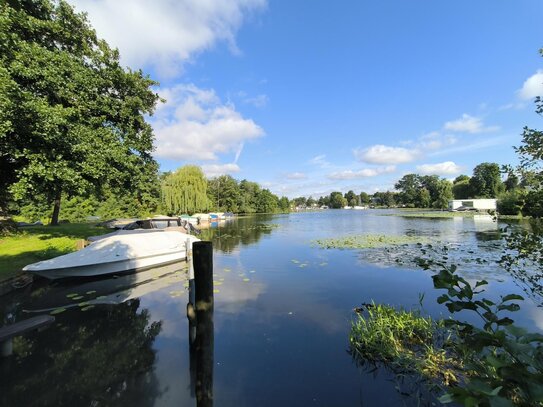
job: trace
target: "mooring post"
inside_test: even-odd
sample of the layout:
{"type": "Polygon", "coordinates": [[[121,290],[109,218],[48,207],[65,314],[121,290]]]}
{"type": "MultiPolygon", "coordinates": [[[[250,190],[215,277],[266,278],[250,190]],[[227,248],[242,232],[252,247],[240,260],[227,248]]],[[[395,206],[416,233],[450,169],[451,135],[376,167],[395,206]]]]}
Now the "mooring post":
{"type": "Polygon", "coordinates": [[[198,407],[209,407],[213,406],[213,371],[214,349],[214,334],[213,311],[214,307],[213,286],[213,263],[212,242],[201,241],[193,243],[193,252],[195,292],[196,326],[195,355],[196,363],[196,381],[195,385],[197,404],[198,407]]]}

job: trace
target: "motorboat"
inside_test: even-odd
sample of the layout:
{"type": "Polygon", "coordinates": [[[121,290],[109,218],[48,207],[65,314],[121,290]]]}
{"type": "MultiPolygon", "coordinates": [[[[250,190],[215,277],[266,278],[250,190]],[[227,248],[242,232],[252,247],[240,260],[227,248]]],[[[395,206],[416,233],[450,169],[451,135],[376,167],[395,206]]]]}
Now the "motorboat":
{"type": "Polygon", "coordinates": [[[92,242],[97,241],[109,236],[118,235],[124,235],[131,234],[136,231],[147,230],[158,230],[177,231],[183,233],[191,233],[198,234],[201,232],[193,226],[189,221],[176,217],[166,217],[160,216],[155,218],[134,220],[128,224],[124,224],[121,228],[118,228],[113,232],[101,235],[88,237],[87,241],[92,242]]]}
{"type": "Polygon", "coordinates": [[[142,230],[128,230],[123,233],[110,235],[95,241],[78,251],[25,266],[22,270],[51,279],[74,277],[91,277],[139,270],[186,260],[188,254],[192,249],[192,243],[200,240],[191,235],[177,231],[161,230],[142,230]]]}

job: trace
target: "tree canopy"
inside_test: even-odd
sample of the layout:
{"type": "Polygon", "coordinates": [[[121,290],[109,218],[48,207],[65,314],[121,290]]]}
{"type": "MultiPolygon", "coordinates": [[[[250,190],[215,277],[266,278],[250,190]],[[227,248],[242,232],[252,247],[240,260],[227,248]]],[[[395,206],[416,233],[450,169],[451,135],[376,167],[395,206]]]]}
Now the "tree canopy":
{"type": "Polygon", "coordinates": [[[156,171],[156,165],[150,154],[153,148],[153,135],[151,127],[145,120],[145,114],[152,114],[159,96],[150,89],[155,83],[141,72],[123,68],[120,64],[118,51],[110,48],[106,42],[99,39],[83,14],[77,14],[66,1],[38,0],[34,1],[10,0],[0,9],[0,134],[1,206],[12,198],[18,199],[42,195],[55,202],[52,223],[57,223],[61,194],[72,195],[99,194],[104,186],[129,190],[140,174],[156,171]]]}
{"type": "Polygon", "coordinates": [[[187,213],[191,214],[209,209],[210,203],[207,193],[207,181],[200,167],[192,165],[187,165],[168,175],[164,179],[162,185],[162,194],[164,205],[169,213],[178,215],[182,213],[187,213]]]}

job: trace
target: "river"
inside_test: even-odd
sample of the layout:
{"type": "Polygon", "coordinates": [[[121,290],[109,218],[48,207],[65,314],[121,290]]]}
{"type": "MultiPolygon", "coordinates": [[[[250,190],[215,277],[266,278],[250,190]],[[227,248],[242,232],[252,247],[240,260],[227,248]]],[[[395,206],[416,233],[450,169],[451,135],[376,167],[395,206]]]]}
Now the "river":
{"type": "MultiPolygon", "coordinates": [[[[214,345],[205,357],[215,406],[348,406],[415,405],[417,400],[398,393],[394,376],[381,369],[373,372],[356,364],[348,352],[348,339],[354,307],[373,301],[411,308],[419,307],[419,294],[424,293],[423,310],[434,317],[447,316],[446,308],[435,303],[440,292],[432,288],[431,271],[423,271],[410,260],[417,255],[427,256],[444,246],[449,247],[448,260],[461,264],[460,273],[470,281],[484,278],[489,281],[487,297],[523,292],[496,262],[503,247],[498,228],[506,226],[486,218],[452,218],[434,219],[402,217],[392,210],[329,210],[317,212],[243,217],[205,232],[204,236],[214,243],[215,307],[212,324],[214,345]],[[423,244],[383,249],[325,249],[315,244],[314,240],[362,234],[412,236],[423,244]]],[[[21,320],[34,315],[54,313],[56,322],[43,331],[30,333],[16,339],[13,355],[0,360],[0,402],[7,406],[117,406],[195,406],[196,360],[189,344],[190,333],[186,313],[188,296],[186,264],[178,264],[116,278],[79,282],[40,282],[0,298],[0,311],[4,322],[21,320]]],[[[518,324],[535,331],[543,331],[543,310],[528,298],[513,318],[518,324]]]]}

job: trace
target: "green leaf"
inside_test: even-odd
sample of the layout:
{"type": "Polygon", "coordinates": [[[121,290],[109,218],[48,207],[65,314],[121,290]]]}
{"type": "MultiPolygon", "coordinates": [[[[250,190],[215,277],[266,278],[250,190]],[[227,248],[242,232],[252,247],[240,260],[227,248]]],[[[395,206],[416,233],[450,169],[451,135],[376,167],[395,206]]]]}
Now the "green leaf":
{"type": "Polygon", "coordinates": [[[521,301],[525,299],[521,296],[516,294],[510,294],[503,297],[502,298],[502,302],[504,302],[514,300],[519,300],[521,301]]]}

